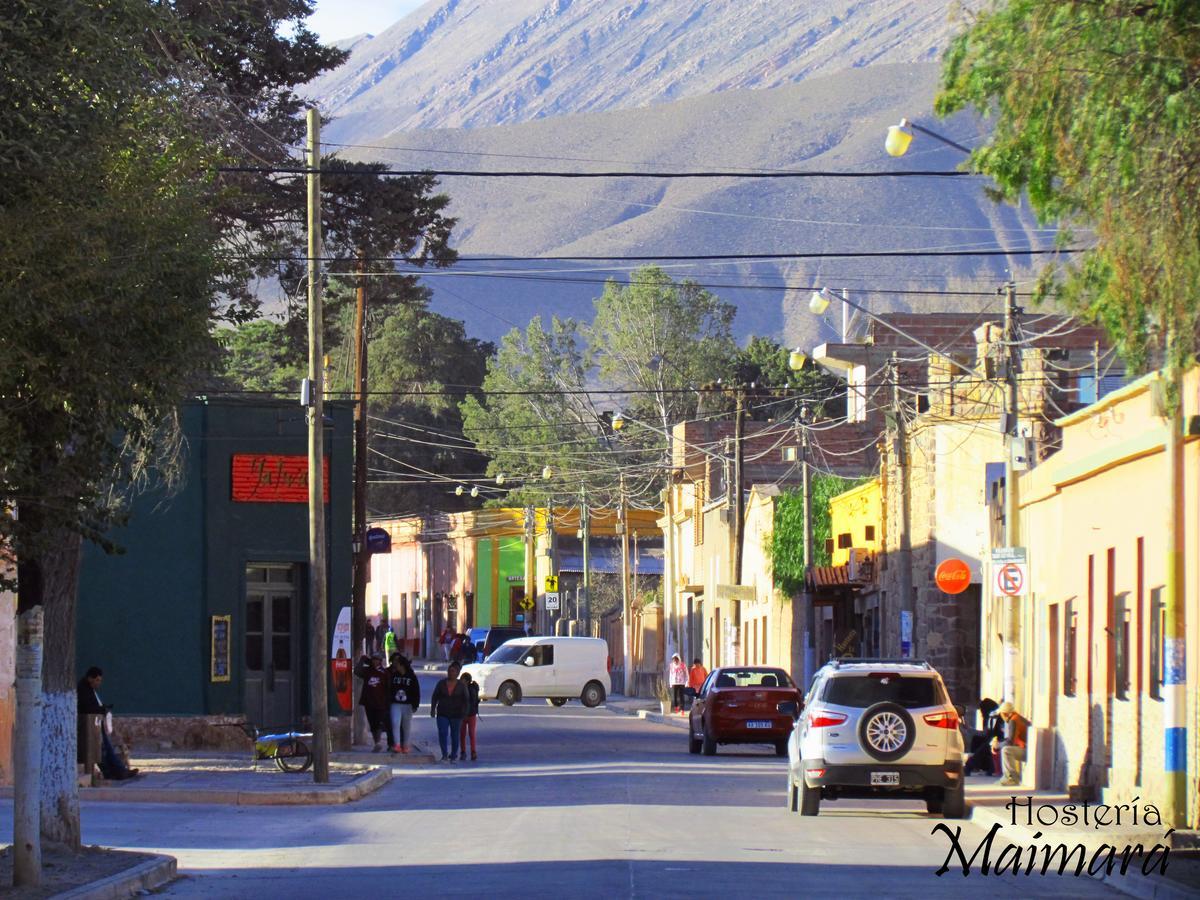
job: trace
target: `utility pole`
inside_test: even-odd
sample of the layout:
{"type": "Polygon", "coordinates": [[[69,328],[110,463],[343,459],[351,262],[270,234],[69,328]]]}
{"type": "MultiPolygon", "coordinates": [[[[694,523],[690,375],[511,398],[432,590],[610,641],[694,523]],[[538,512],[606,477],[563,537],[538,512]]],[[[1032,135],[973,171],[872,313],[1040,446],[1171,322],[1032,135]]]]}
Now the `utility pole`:
{"type": "Polygon", "coordinates": [[[329,779],[329,718],[327,688],[327,581],[324,494],[324,433],[322,347],[323,328],[321,298],[321,259],[322,251],[320,191],[320,116],[315,106],[307,111],[308,317],[310,403],[308,411],[309,587],[311,622],[310,669],[311,715],[313,731],[313,775],[315,783],[327,783],[329,779]]]}
{"type": "MultiPolygon", "coordinates": [[[[1018,487],[1014,463],[1016,439],[1019,434],[1019,407],[1018,374],[1020,366],[1020,350],[1016,339],[1017,335],[1019,310],[1016,305],[1015,285],[1009,281],[1005,286],[1006,299],[1004,325],[1004,336],[1007,358],[1006,372],[1004,450],[1005,483],[1004,538],[1006,548],[1016,548],[1020,542],[1018,487]]],[[[1018,685],[1017,672],[1020,653],[1021,629],[1021,597],[1007,595],[1004,599],[1004,624],[1005,654],[1003,662],[1003,678],[1004,700],[1018,703],[1018,685]]]]}
{"type": "Polygon", "coordinates": [[[733,583],[739,586],[742,582],[743,539],[744,526],[745,502],[743,489],[745,396],[743,386],[737,387],[734,429],[734,471],[730,489],[733,493],[734,536],[733,541],[733,583]]]}
{"type": "Polygon", "coordinates": [[[533,633],[529,614],[536,608],[536,568],[534,543],[535,539],[535,508],[526,506],[524,516],[525,540],[525,605],[523,609],[523,623],[527,634],[533,633]]]}
{"type": "Polygon", "coordinates": [[[352,646],[360,649],[365,633],[365,600],[370,558],[366,540],[367,524],[367,386],[368,382],[366,341],[365,336],[367,299],[366,268],[365,252],[360,250],[358,260],[355,336],[355,383],[357,398],[354,417],[355,421],[354,522],[355,545],[352,605],[352,646]]]}
{"type": "Polygon", "coordinates": [[[582,619],[584,636],[591,636],[590,619],[590,515],[586,486],[581,489],[580,534],[582,545],[582,591],[577,597],[577,615],[582,619]]]}
{"type": "Polygon", "coordinates": [[[625,474],[621,473],[619,479],[619,508],[618,513],[621,538],[621,570],[623,641],[623,667],[625,684],[624,691],[625,696],[633,696],[636,684],[632,660],[632,615],[629,585],[629,536],[625,482],[625,474]]]}
{"type": "Polygon", "coordinates": [[[892,385],[892,403],[896,426],[894,452],[897,472],[897,486],[900,508],[898,561],[900,604],[900,655],[905,658],[914,656],[915,608],[913,590],[911,539],[911,487],[908,468],[906,422],[899,388],[899,365],[898,354],[893,351],[890,362],[890,370],[892,385]]]}
{"type": "Polygon", "coordinates": [[[1185,477],[1183,449],[1183,382],[1179,363],[1175,317],[1171,315],[1167,342],[1167,374],[1163,397],[1165,434],[1164,447],[1167,459],[1168,519],[1165,537],[1167,549],[1164,607],[1165,622],[1163,659],[1164,703],[1164,770],[1167,776],[1166,792],[1167,822],[1181,828],[1188,824],[1188,755],[1186,630],[1185,509],[1185,477]]]}
{"type": "Polygon", "coordinates": [[[811,495],[811,472],[808,460],[808,446],[809,440],[807,424],[802,422],[801,439],[802,489],[803,511],[803,559],[805,583],[803,597],[805,634],[804,643],[803,674],[803,683],[807,687],[815,669],[815,642],[816,620],[813,594],[809,579],[810,567],[814,564],[811,495]]]}

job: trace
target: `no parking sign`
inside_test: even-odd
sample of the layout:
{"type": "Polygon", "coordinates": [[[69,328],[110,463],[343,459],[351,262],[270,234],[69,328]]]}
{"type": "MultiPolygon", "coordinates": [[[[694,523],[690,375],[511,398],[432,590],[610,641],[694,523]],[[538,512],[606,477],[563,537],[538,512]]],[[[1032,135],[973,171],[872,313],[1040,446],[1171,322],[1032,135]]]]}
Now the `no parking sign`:
{"type": "Polygon", "coordinates": [[[1028,577],[1027,564],[1024,548],[995,548],[992,553],[993,571],[993,585],[995,594],[999,596],[1019,596],[1025,593],[1028,577]]]}

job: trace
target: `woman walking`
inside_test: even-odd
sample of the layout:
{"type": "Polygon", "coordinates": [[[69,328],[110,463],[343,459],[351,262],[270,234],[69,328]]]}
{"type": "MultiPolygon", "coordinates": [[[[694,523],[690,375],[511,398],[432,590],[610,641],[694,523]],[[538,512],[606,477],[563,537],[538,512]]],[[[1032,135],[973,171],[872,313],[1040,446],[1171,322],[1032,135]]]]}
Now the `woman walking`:
{"type": "Polygon", "coordinates": [[[468,692],[468,710],[461,727],[459,760],[465,760],[466,756],[468,739],[470,743],[470,760],[477,760],[476,741],[476,727],[480,700],[478,684],[475,683],[469,673],[464,673],[460,678],[468,692]]]}
{"type": "Polygon", "coordinates": [[[672,693],[672,711],[682,714],[685,706],[684,692],[688,682],[688,670],[678,654],[674,654],[669,665],[668,678],[672,693]]]}
{"type": "Polygon", "coordinates": [[[381,752],[395,743],[390,719],[387,674],[381,652],[377,651],[368,658],[364,656],[355,668],[355,674],[363,681],[359,703],[364,709],[370,731],[374,740],[373,752],[381,752]]]}
{"type": "Polygon", "coordinates": [[[388,673],[389,677],[390,715],[394,743],[391,748],[392,752],[408,753],[410,749],[410,739],[412,718],[420,703],[420,685],[408,659],[397,652],[392,656],[388,673]]]}
{"type": "Polygon", "coordinates": [[[458,756],[461,726],[469,710],[469,690],[459,679],[461,668],[457,662],[452,662],[447,671],[447,677],[439,681],[433,692],[430,705],[430,716],[435,718],[443,761],[453,760],[458,756]]]}

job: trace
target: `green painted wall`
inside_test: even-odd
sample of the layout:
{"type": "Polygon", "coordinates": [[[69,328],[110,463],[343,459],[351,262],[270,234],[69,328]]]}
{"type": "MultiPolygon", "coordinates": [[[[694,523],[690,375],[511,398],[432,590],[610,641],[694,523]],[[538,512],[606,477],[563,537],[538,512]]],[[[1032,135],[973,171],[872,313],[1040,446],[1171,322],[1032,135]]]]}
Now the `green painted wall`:
{"type": "MultiPolygon", "coordinates": [[[[105,669],[104,698],[122,714],[207,714],[243,712],[242,662],[245,624],[242,619],[246,564],[250,562],[297,563],[301,585],[308,554],[307,506],[302,503],[232,503],[231,465],[233,453],[307,454],[304,411],[294,402],[211,401],[186,404],[182,412],[186,441],[186,481],[175,495],[152,492],[137,497],[132,505],[129,524],[110,535],[126,552],[112,557],[90,544],[84,552],[78,610],[77,663],[81,672],[92,664],[105,669]],[[230,682],[214,683],[210,680],[211,616],[232,615],[230,682]]],[[[352,404],[328,403],[325,450],[330,462],[330,501],[326,508],[329,620],[331,629],[337,609],[349,602],[351,588],[352,404]]],[[[299,710],[308,710],[308,604],[303,591],[299,599],[299,710]]]]}
{"type": "Polygon", "coordinates": [[[525,556],[525,541],[519,537],[499,539],[500,562],[499,567],[499,598],[497,619],[500,624],[513,624],[514,614],[520,610],[510,607],[510,589],[514,587],[524,588],[525,556]]]}
{"type": "Polygon", "coordinates": [[[477,627],[488,627],[492,625],[492,603],[495,592],[492,579],[493,542],[490,538],[476,541],[475,606],[473,621],[477,627]]]}

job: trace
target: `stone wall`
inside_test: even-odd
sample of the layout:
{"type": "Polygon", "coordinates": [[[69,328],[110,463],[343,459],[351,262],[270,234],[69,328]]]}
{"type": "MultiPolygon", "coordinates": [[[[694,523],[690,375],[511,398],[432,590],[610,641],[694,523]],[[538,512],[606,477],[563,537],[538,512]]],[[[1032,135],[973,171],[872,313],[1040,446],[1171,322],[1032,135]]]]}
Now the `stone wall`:
{"type": "MultiPolygon", "coordinates": [[[[126,716],[114,715],[114,730],[116,742],[135,752],[170,752],[180,750],[201,750],[251,753],[251,741],[241,727],[247,719],[242,715],[185,716],[126,716]]],[[[349,749],[349,716],[331,717],[330,723],[332,744],[335,750],[349,749]]],[[[309,725],[303,724],[301,728],[308,731],[309,725]]]]}

